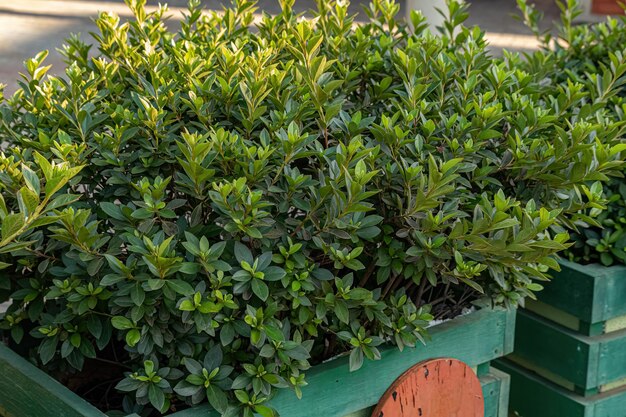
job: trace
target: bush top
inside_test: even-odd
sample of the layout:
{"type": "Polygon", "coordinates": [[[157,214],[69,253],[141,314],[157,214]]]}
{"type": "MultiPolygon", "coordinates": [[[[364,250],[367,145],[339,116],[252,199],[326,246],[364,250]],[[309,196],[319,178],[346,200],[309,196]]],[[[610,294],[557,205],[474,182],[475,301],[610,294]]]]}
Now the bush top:
{"type": "Polygon", "coordinates": [[[352,369],[359,369],[364,358],[379,359],[378,345],[388,341],[404,348],[422,340],[426,323],[434,317],[452,317],[483,293],[497,304],[514,305],[537,290],[550,268],[559,268],[553,255],[568,246],[568,230],[578,222],[594,223],[593,214],[603,206],[601,182],[621,173],[621,124],[604,118],[606,96],[596,97],[597,87],[573,82],[558,89],[547,88],[530,74],[489,56],[482,31],[461,26],[467,15],[464,5],[450,1],[451,16],[440,35],[431,35],[419,13],[412,16],[413,31],[395,18],[400,6],[384,0],[371,3],[368,23],[354,25],[344,2],[320,1],[313,20],[294,15],[289,1],[282,2],[282,14],[264,17],[252,28],[254,2],[241,0],[222,13],[203,14],[198,2],[192,2],[177,34],[165,28],[165,8],[147,14],[143,1],[129,1],[136,18],[123,24],[117,16],[103,13],[97,20],[96,53],[76,37],[67,40],[65,77],[46,76],[45,52],[28,61],[20,90],[0,106],[0,140],[9,146],[1,158],[3,194],[15,197],[0,215],[4,225],[10,215],[29,216],[19,205],[19,191],[28,180],[20,166],[41,173],[33,158],[82,168],[60,191],[70,206],[50,213],[50,223],[21,235],[24,246],[4,255],[8,272],[2,284],[14,301],[2,323],[19,343],[26,327],[37,341],[32,355],[52,373],[83,369],[96,362],[113,360],[132,370],[116,387],[133,395],[123,405],[128,413],[148,404],[161,411],[206,400],[224,415],[274,414],[265,404],[276,388],[292,388],[299,394],[309,366],[340,352],[350,351],[352,369]]]}
{"type": "MultiPolygon", "coordinates": [[[[520,0],[519,4],[527,24],[542,40],[544,50],[531,56],[524,62],[512,62],[517,67],[522,67],[555,91],[565,88],[574,82],[585,86],[591,93],[589,100],[593,103],[605,103],[601,116],[620,126],[622,137],[626,125],[624,115],[626,111],[626,69],[623,65],[626,41],[626,16],[608,17],[606,21],[587,25],[574,24],[574,20],[583,12],[578,1],[570,0],[564,10],[561,20],[552,31],[544,34],[538,30],[540,15],[537,10],[520,0]]],[[[596,215],[595,222],[578,221],[578,231],[572,235],[574,245],[568,250],[566,255],[569,259],[583,264],[598,263],[608,266],[617,263],[626,263],[626,235],[623,228],[626,223],[626,186],[621,177],[611,181],[605,189],[606,209],[596,215]]]]}

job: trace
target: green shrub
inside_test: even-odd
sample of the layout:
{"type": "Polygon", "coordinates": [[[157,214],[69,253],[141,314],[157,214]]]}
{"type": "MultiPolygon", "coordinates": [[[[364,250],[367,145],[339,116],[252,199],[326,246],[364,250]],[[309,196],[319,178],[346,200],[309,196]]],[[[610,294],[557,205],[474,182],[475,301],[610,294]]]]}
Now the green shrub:
{"type": "MultiPolygon", "coordinates": [[[[79,196],[66,193],[56,195],[83,167],[71,167],[67,162],[56,163],[47,161],[40,153],[27,152],[35,162],[25,160],[21,148],[14,148],[10,157],[0,151],[0,254],[33,252],[30,245],[34,242],[24,238],[28,235],[33,235],[38,228],[57,222],[60,216],[55,215],[54,211],[77,201],[79,196]]],[[[10,295],[11,283],[3,278],[0,282],[0,291],[9,290],[9,294],[2,294],[3,299],[10,295]]],[[[21,339],[22,329],[18,326],[12,328],[16,340],[21,339]]],[[[9,263],[0,261],[0,270],[6,269],[13,266],[9,263]]]]}
{"type": "MultiPolygon", "coordinates": [[[[626,130],[626,68],[623,64],[626,54],[626,16],[610,17],[604,22],[592,24],[574,24],[574,20],[581,14],[582,10],[577,0],[571,0],[561,6],[563,13],[554,35],[550,33],[542,33],[538,30],[540,14],[523,0],[517,0],[526,22],[542,40],[544,50],[533,55],[524,63],[515,62],[514,66],[522,66],[556,91],[574,82],[584,85],[592,93],[585,103],[595,111],[599,120],[609,120],[619,126],[621,137],[626,130]]],[[[626,263],[626,185],[621,177],[610,182],[605,189],[605,197],[608,202],[606,209],[599,214],[594,223],[579,222],[579,232],[572,235],[574,244],[567,252],[567,257],[571,260],[582,263],[600,262],[607,266],[616,263],[626,263]]],[[[582,107],[580,111],[586,111],[587,107],[582,107]]]]}
{"type": "Polygon", "coordinates": [[[56,373],[82,369],[86,363],[116,360],[132,370],[116,387],[132,396],[127,413],[148,404],[161,411],[206,400],[223,415],[273,415],[266,403],[276,388],[292,388],[299,395],[310,365],[349,350],[352,370],[359,368],[364,358],[377,359],[381,342],[411,347],[424,337],[426,323],[434,317],[451,317],[484,292],[495,304],[514,305],[540,288],[549,268],[559,268],[553,255],[567,247],[568,231],[576,222],[594,222],[590,215],[603,206],[601,182],[621,173],[622,124],[604,119],[601,106],[586,106],[597,90],[576,82],[558,89],[547,88],[530,74],[489,56],[482,31],[461,26],[467,12],[458,2],[450,2],[452,14],[441,36],[431,35],[419,14],[413,15],[414,34],[395,18],[400,6],[385,0],[375,0],[369,8],[370,21],[354,26],[345,3],[320,1],[315,20],[303,20],[291,12],[292,0],[283,0],[280,16],[263,16],[252,30],[254,3],[241,0],[222,14],[204,14],[193,1],[178,33],[169,32],[164,23],[165,9],[147,14],[140,0],[128,2],[136,17],[126,24],[108,13],[97,18],[96,52],[74,37],[63,50],[68,62],[64,77],[47,76],[43,53],[28,62],[20,90],[0,107],[0,140],[29,161],[36,151],[50,161],[85,167],[64,190],[82,198],[56,213],[57,222],[26,236],[33,249],[2,255],[14,265],[2,279],[14,293],[2,326],[28,328],[32,357],[45,369],[56,373]]]}

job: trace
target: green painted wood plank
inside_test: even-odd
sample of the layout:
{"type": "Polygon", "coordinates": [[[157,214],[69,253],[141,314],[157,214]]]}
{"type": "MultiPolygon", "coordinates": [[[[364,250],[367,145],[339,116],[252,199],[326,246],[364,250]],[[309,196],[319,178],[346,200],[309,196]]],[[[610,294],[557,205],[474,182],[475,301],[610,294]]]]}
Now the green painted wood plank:
{"type": "MultiPolygon", "coordinates": [[[[485,417],[507,417],[508,411],[510,384],[510,376],[507,374],[495,368],[491,368],[484,376],[480,377],[485,403],[485,417]]],[[[374,407],[372,406],[363,409],[342,417],[371,417],[374,407]]],[[[289,416],[292,417],[300,417],[298,416],[289,416]]]]}
{"type": "MultiPolygon", "coordinates": [[[[400,352],[394,346],[381,349],[382,357],[381,361],[366,361],[360,370],[352,373],[348,372],[348,358],[344,356],[314,368],[307,373],[308,386],[304,387],[302,400],[298,401],[293,393],[287,390],[281,391],[271,400],[271,405],[277,409],[282,416],[296,417],[344,416],[366,409],[376,404],[381,396],[394,380],[410,367],[424,360],[440,357],[449,357],[458,359],[473,367],[511,352],[513,333],[509,328],[515,324],[515,311],[495,310],[484,308],[468,315],[441,324],[431,329],[431,340],[424,346],[420,346],[400,352]]],[[[171,417],[217,417],[208,413],[208,407],[203,406],[174,413],[171,417]]]]}
{"type": "Polygon", "coordinates": [[[507,361],[495,361],[495,366],[511,376],[510,399],[510,408],[511,414],[520,417],[592,417],[585,414],[585,407],[573,399],[573,395],[553,384],[529,373],[507,361]]]}
{"type": "Polygon", "coordinates": [[[518,314],[516,329],[516,346],[513,356],[522,360],[524,364],[529,363],[536,367],[544,369],[550,373],[558,376],[575,385],[582,387],[594,387],[598,385],[596,359],[598,355],[598,345],[589,343],[572,331],[556,325],[529,312],[520,310],[518,314]]]}
{"type": "Polygon", "coordinates": [[[536,372],[545,378],[571,390],[570,384],[581,388],[581,392],[592,391],[604,391],[604,386],[612,384],[614,388],[625,383],[626,373],[626,330],[595,336],[585,336],[555,324],[532,313],[520,310],[518,314],[516,337],[517,342],[515,352],[511,359],[519,364],[536,372]]]}
{"type": "Polygon", "coordinates": [[[589,397],[583,397],[567,391],[560,387],[505,360],[498,360],[495,365],[511,376],[510,411],[520,417],[626,417],[626,387],[589,397]]]}
{"type": "Polygon", "coordinates": [[[507,417],[508,413],[510,382],[510,376],[507,374],[497,369],[492,367],[487,375],[480,378],[483,389],[483,394],[485,401],[485,417],[507,417]]]}
{"type": "Polygon", "coordinates": [[[59,383],[29,362],[0,343],[0,414],[4,417],[106,417],[100,411],[59,383]]]}
{"type": "MultiPolygon", "coordinates": [[[[280,391],[271,402],[284,417],[344,416],[364,411],[374,405],[392,382],[408,368],[424,360],[439,357],[456,358],[476,367],[510,352],[513,345],[511,328],[515,322],[515,311],[484,308],[470,314],[439,325],[431,329],[432,339],[426,345],[400,352],[394,346],[382,348],[382,361],[366,361],[362,369],[351,374],[348,370],[348,358],[345,356],[313,368],[308,374],[309,385],[303,390],[305,398],[299,402],[292,392],[280,391]]],[[[0,344],[0,414],[4,417],[105,417],[102,413],[27,361],[4,346],[0,344]]],[[[171,417],[218,417],[205,406],[172,414],[171,417]]],[[[507,390],[500,388],[496,391],[501,401],[507,390]]],[[[493,378],[490,383],[497,383],[493,378]]]]}
{"type": "Polygon", "coordinates": [[[623,300],[626,293],[626,266],[619,266],[605,267],[601,265],[583,265],[564,260],[560,261],[562,271],[554,273],[554,278],[549,282],[545,283],[543,291],[538,294],[539,300],[552,306],[581,320],[592,324],[609,320],[626,314],[626,304],[623,300]]]}
{"type": "MultiPolygon", "coordinates": [[[[626,382],[626,330],[619,331],[592,338],[600,343],[599,349],[598,366],[598,380],[600,386],[611,384],[615,387],[617,383],[623,386],[626,382]]],[[[600,390],[605,391],[602,387],[600,390]]]]}
{"type": "Polygon", "coordinates": [[[487,375],[490,371],[491,367],[489,362],[484,362],[486,363],[479,364],[475,367],[474,372],[478,375],[476,376],[482,377],[483,375],[487,375]]]}
{"type": "MultiPolygon", "coordinates": [[[[494,368],[490,368],[489,372],[480,377],[485,403],[485,417],[507,417],[508,413],[508,409],[510,382],[510,376],[507,374],[494,368]]],[[[374,407],[368,407],[343,417],[371,417],[374,407]]]]}

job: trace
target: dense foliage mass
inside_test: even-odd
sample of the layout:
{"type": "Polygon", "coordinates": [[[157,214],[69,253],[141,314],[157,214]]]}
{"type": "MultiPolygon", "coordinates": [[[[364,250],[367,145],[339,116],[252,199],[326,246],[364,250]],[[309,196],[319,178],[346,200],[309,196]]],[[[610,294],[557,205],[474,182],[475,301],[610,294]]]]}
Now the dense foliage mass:
{"type": "MultiPolygon", "coordinates": [[[[583,85],[592,93],[581,111],[595,111],[599,120],[610,120],[620,126],[620,137],[626,129],[626,67],[624,63],[626,59],[626,17],[622,16],[610,17],[604,22],[592,24],[575,24],[576,18],[580,17],[582,10],[579,0],[570,0],[562,6],[563,11],[561,21],[554,30],[543,33],[538,29],[541,17],[540,13],[524,0],[517,0],[526,22],[542,40],[543,51],[533,54],[526,60],[521,62],[514,60],[513,66],[522,68],[536,75],[537,79],[556,90],[568,87],[573,82],[583,85]]],[[[566,252],[569,259],[583,263],[600,262],[605,265],[611,265],[615,263],[626,263],[626,184],[621,178],[610,182],[605,189],[605,196],[608,201],[606,209],[599,214],[596,219],[597,223],[580,222],[578,232],[572,235],[574,245],[566,252]]]]}
{"type": "MultiPolygon", "coordinates": [[[[462,27],[467,11],[457,1],[450,1],[451,15],[440,36],[431,34],[419,14],[413,14],[414,32],[395,18],[400,6],[388,0],[375,0],[368,9],[369,21],[354,25],[344,2],[319,1],[314,20],[293,15],[291,0],[283,0],[281,15],[255,17],[254,3],[242,0],[222,13],[204,13],[193,0],[177,34],[166,29],[163,8],[147,13],[142,0],[128,1],[136,17],[126,24],[110,13],[97,18],[96,52],[77,38],[70,39],[64,51],[68,64],[63,78],[47,75],[44,52],[28,62],[20,90],[0,106],[0,139],[6,147],[1,167],[3,194],[23,189],[41,201],[44,186],[32,184],[31,171],[51,182],[45,163],[82,168],[60,191],[66,208],[55,206],[39,228],[21,231],[18,245],[0,256],[8,265],[0,284],[13,296],[2,323],[22,350],[50,372],[66,376],[100,363],[119,372],[117,389],[127,393],[125,411],[139,411],[148,404],[161,412],[205,401],[225,416],[274,415],[266,403],[277,388],[290,388],[300,395],[309,366],[340,352],[350,352],[352,369],[359,368],[364,358],[379,358],[378,346],[388,341],[401,347],[416,345],[431,317],[451,317],[483,293],[497,304],[512,305],[536,291],[550,268],[559,268],[552,255],[568,246],[568,229],[581,222],[594,224],[593,214],[603,206],[601,182],[621,174],[622,124],[603,116],[617,83],[582,83],[576,80],[552,89],[529,73],[489,56],[481,30],[462,27]]],[[[24,210],[16,198],[0,211],[3,239],[8,218],[24,210]]],[[[607,77],[615,82],[624,67],[621,55],[607,77]]]]}

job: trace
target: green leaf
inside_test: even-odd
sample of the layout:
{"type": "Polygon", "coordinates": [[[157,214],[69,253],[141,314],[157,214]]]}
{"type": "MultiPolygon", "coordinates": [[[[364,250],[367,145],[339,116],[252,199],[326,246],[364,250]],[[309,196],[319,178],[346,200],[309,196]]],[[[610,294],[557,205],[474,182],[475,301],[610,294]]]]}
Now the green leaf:
{"type": "Polygon", "coordinates": [[[141,382],[134,380],[130,378],[126,378],[122,380],[115,386],[115,389],[125,392],[137,391],[136,390],[141,386],[141,382]]]}
{"type": "Polygon", "coordinates": [[[228,406],[228,399],[224,391],[215,385],[211,384],[206,388],[206,392],[207,398],[211,406],[216,410],[221,413],[225,412],[228,406]]]}
{"type": "Polygon", "coordinates": [[[233,325],[229,323],[227,323],[221,327],[220,334],[220,339],[222,346],[227,346],[231,344],[234,339],[235,335],[235,331],[233,325]]]}
{"type": "Polygon", "coordinates": [[[215,345],[206,353],[204,360],[204,366],[207,370],[211,371],[218,368],[222,365],[223,357],[222,351],[220,345],[215,345]]]}
{"type": "Polygon", "coordinates": [[[264,417],[277,417],[278,415],[272,408],[262,405],[255,405],[254,409],[256,413],[264,417]]]}
{"type": "Polygon", "coordinates": [[[22,171],[23,177],[28,188],[38,197],[41,191],[40,185],[40,181],[38,177],[35,172],[31,170],[28,166],[22,164],[22,171]]]}
{"type": "Polygon", "coordinates": [[[266,281],[277,281],[282,279],[286,274],[285,270],[279,267],[274,266],[270,266],[262,272],[264,272],[264,278],[262,278],[266,281]]]}
{"type": "Polygon", "coordinates": [[[61,208],[62,207],[73,203],[79,200],[80,196],[69,194],[62,194],[53,198],[51,202],[47,205],[46,209],[49,211],[55,209],[61,208]]]}
{"type": "Polygon", "coordinates": [[[194,385],[184,380],[179,382],[178,382],[176,386],[174,387],[174,391],[178,394],[185,397],[189,397],[195,394],[202,389],[202,387],[197,385],[194,385]]]}
{"type": "Polygon", "coordinates": [[[347,324],[349,323],[349,311],[347,306],[345,302],[338,300],[335,304],[335,313],[338,319],[344,323],[347,324]]]}
{"type": "Polygon", "coordinates": [[[56,353],[58,342],[58,337],[47,337],[40,345],[38,351],[41,361],[43,365],[47,364],[53,358],[56,353]]]}
{"type": "Polygon", "coordinates": [[[131,299],[136,306],[141,306],[143,303],[145,299],[145,293],[139,284],[135,284],[137,285],[132,286],[130,290],[130,295],[131,299]]]}
{"type": "Polygon", "coordinates": [[[195,292],[192,286],[188,283],[182,280],[178,279],[174,279],[172,280],[166,280],[166,285],[178,294],[185,296],[191,296],[195,292]]]}
{"type": "Polygon", "coordinates": [[[127,333],[125,338],[126,342],[130,347],[134,347],[140,340],[141,338],[141,334],[139,330],[137,329],[132,329],[127,333]]]}
{"type": "Polygon", "coordinates": [[[363,352],[360,348],[356,348],[351,351],[349,359],[349,366],[350,372],[356,371],[362,367],[364,359],[363,352]]]}
{"type": "Polygon", "coordinates": [[[158,410],[162,410],[165,404],[165,396],[162,390],[155,384],[151,383],[148,389],[148,397],[151,404],[158,410]]]}
{"type": "Polygon", "coordinates": [[[28,188],[22,187],[18,193],[18,203],[20,207],[20,211],[27,216],[31,216],[37,210],[39,203],[39,196],[34,192],[28,188]]]}
{"type": "Polygon", "coordinates": [[[269,338],[273,340],[278,342],[280,341],[284,341],[285,339],[284,335],[281,330],[273,326],[269,325],[264,325],[264,329],[269,338]]]}
{"type": "Polygon", "coordinates": [[[2,224],[1,233],[3,241],[16,234],[24,225],[24,218],[22,214],[10,214],[2,220],[2,224]]]}
{"type": "Polygon", "coordinates": [[[113,326],[113,327],[119,330],[126,330],[131,329],[135,327],[133,323],[128,319],[126,317],[120,316],[116,316],[111,319],[111,322],[113,326]]]}
{"type": "Polygon", "coordinates": [[[251,285],[253,293],[263,301],[266,301],[269,295],[269,289],[267,285],[262,281],[258,279],[254,279],[251,281],[251,285]]]}
{"type": "Polygon", "coordinates": [[[102,202],[101,204],[100,202],[100,207],[107,215],[116,220],[125,221],[126,217],[123,215],[121,210],[119,206],[113,203],[107,202],[102,202]]]}
{"type": "Polygon", "coordinates": [[[251,265],[254,263],[254,259],[250,250],[244,245],[239,242],[235,242],[234,247],[234,253],[236,258],[239,263],[246,262],[251,265]]]}
{"type": "Polygon", "coordinates": [[[379,235],[381,231],[378,227],[372,226],[374,227],[368,227],[357,230],[356,234],[360,237],[364,239],[372,239],[379,235]]]}
{"type": "Polygon", "coordinates": [[[16,326],[11,328],[11,336],[15,342],[18,346],[21,342],[24,334],[24,331],[22,327],[16,326]]]}
{"type": "Polygon", "coordinates": [[[310,354],[304,346],[300,345],[296,345],[291,349],[285,350],[285,354],[291,358],[297,360],[306,360],[310,358],[310,354]]]}

